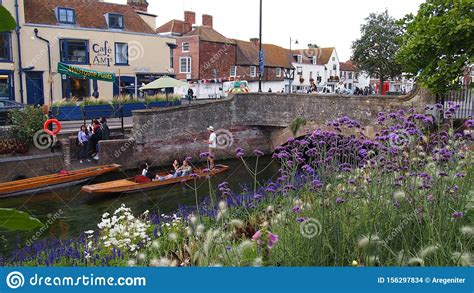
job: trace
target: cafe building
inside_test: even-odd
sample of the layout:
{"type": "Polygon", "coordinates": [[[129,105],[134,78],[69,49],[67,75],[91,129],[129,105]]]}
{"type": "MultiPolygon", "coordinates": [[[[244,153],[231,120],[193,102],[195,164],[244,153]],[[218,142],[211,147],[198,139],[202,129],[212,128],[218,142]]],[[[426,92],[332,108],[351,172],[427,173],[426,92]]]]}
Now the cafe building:
{"type": "Polygon", "coordinates": [[[145,0],[128,0],[126,5],[105,2],[98,0],[4,0],[0,2],[17,19],[20,29],[16,31],[0,33],[0,99],[10,99],[27,104],[38,105],[49,104],[66,100],[82,100],[89,97],[105,100],[110,100],[118,95],[138,96],[140,87],[162,76],[174,76],[173,67],[173,50],[176,40],[156,34],[156,16],[147,12],[148,4],[145,0]]]}

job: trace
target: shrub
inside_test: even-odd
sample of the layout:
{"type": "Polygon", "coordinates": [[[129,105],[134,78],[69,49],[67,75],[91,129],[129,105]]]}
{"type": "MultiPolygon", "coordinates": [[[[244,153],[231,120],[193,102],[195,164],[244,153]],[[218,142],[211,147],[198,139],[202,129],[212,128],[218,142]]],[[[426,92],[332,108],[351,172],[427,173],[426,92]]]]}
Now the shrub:
{"type": "Polygon", "coordinates": [[[13,126],[11,132],[11,136],[16,139],[23,143],[28,144],[32,143],[34,135],[40,130],[43,129],[44,124],[48,118],[44,114],[42,109],[37,107],[27,105],[23,110],[14,110],[9,113],[10,118],[13,126]]]}

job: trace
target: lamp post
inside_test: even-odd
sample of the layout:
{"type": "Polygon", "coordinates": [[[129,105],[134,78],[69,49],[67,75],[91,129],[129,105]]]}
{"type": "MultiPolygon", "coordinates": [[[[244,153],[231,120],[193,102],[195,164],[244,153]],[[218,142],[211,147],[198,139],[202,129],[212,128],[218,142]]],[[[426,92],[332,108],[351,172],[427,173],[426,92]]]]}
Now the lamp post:
{"type": "Polygon", "coordinates": [[[260,0],[260,22],[259,43],[259,87],[258,92],[262,93],[262,78],[264,67],[264,56],[262,46],[262,18],[263,0],[260,0]]]}
{"type": "MultiPolygon", "coordinates": [[[[299,44],[298,40],[294,40],[290,37],[290,53],[289,57],[290,61],[290,66],[292,63],[293,55],[292,51],[292,47],[293,41],[297,45],[299,44]]],[[[291,93],[292,93],[292,84],[293,80],[291,79],[291,75],[289,75],[289,88],[288,92],[291,93]]],[[[293,77],[294,79],[294,75],[293,73],[293,77]]]]}

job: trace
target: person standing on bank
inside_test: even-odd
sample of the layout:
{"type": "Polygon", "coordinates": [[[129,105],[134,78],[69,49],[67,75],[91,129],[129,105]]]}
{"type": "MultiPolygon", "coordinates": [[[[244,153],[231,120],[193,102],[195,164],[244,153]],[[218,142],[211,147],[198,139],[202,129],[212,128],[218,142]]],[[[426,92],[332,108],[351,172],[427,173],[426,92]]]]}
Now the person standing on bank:
{"type": "Polygon", "coordinates": [[[80,150],[79,154],[80,164],[84,164],[83,160],[87,159],[87,148],[89,137],[86,126],[84,125],[82,125],[79,132],[78,131],[77,140],[80,150]]]}
{"type": "Polygon", "coordinates": [[[208,143],[209,145],[209,156],[210,170],[213,170],[215,166],[214,162],[215,160],[215,155],[217,148],[217,136],[215,132],[215,130],[213,126],[209,126],[211,127],[208,127],[209,137],[208,143]]]}
{"type": "Polygon", "coordinates": [[[102,140],[109,140],[110,138],[110,130],[107,123],[107,120],[104,116],[103,118],[102,116],[100,124],[101,122],[102,136],[102,140]]]}

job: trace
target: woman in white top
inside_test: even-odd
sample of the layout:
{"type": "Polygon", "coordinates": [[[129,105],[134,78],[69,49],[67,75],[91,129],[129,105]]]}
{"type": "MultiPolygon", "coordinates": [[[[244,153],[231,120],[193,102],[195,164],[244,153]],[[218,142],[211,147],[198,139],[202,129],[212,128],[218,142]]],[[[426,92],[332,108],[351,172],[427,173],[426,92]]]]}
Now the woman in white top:
{"type": "Polygon", "coordinates": [[[86,127],[83,125],[82,125],[79,132],[78,133],[77,137],[78,145],[80,148],[79,158],[80,160],[80,164],[83,164],[83,159],[84,161],[87,157],[87,147],[89,139],[89,136],[86,127]]]}

